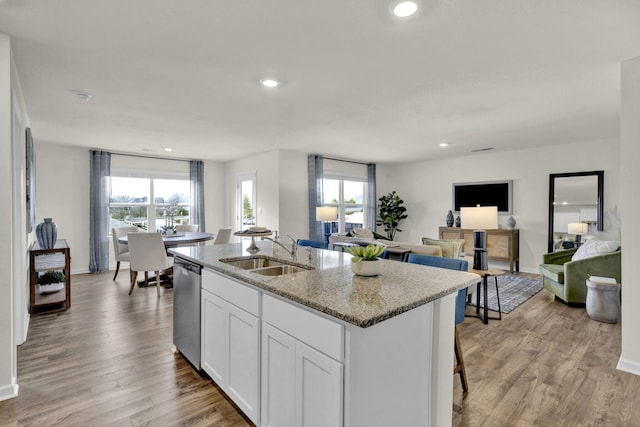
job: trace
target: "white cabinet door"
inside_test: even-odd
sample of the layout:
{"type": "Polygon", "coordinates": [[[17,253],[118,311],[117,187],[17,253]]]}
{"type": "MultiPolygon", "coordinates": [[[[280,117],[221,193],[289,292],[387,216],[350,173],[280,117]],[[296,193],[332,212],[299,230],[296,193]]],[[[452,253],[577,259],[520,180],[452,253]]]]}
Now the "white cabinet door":
{"type": "Polygon", "coordinates": [[[226,302],[213,294],[203,289],[202,292],[201,323],[201,365],[204,371],[207,372],[216,383],[221,386],[223,385],[223,379],[226,378],[226,353],[224,344],[227,340],[226,331],[226,302]]]}
{"type": "Polygon", "coordinates": [[[228,339],[227,346],[227,376],[224,388],[229,396],[254,423],[258,424],[259,406],[259,374],[260,352],[260,323],[258,318],[230,304],[227,304],[227,335],[228,339]]]}
{"type": "Polygon", "coordinates": [[[289,335],[268,324],[263,322],[262,339],[262,380],[261,389],[262,427],[285,427],[294,426],[295,418],[295,358],[296,340],[289,335]]]}
{"type": "Polygon", "coordinates": [[[295,426],[310,427],[342,427],[343,414],[342,407],[343,368],[342,364],[319,352],[301,342],[296,341],[296,350],[295,382],[296,414],[295,426]]]}

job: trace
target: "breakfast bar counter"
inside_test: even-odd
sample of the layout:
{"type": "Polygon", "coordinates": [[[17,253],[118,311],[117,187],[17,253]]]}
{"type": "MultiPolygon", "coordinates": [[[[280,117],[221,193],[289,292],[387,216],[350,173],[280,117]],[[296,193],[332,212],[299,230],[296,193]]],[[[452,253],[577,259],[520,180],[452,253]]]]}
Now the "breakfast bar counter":
{"type": "Polygon", "coordinates": [[[202,266],[201,301],[201,367],[256,426],[292,426],[317,425],[343,427],[369,427],[395,425],[446,426],[452,419],[455,296],[458,290],[477,283],[479,275],[381,259],[381,273],[373,277],[356,276],[351,270],[351,254],[299,246],[296,257],[271,242],[256,242],[259,252],[249,254],[242,244],[183,247],[170,250],[175,256],[202,266]]]}

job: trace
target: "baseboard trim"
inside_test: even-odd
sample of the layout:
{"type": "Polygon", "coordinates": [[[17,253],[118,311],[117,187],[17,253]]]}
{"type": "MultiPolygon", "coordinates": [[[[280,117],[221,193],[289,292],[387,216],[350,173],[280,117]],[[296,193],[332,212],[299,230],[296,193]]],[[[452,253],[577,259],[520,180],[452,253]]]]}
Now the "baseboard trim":
{"type": "Polygon", "coordinates": [[[19,385],[17,383],[14,377],[13,382],[13,384],[6,385],[0,387],[0,401],[6,400],[14,398],[18,396],[19,385]]]}
{"type": "Polygon", "coordinates": [[[616,369],[622,371],[640,376],[640,363],[637,362],[624,359],[621,357],[618,362],[616,369]]]}

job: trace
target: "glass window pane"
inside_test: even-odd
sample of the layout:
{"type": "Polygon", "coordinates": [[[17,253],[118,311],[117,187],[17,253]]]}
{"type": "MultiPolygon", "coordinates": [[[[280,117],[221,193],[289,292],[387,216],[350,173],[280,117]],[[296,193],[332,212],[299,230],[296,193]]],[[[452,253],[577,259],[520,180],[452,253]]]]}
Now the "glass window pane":
{"type": "Polygon", "coordinates": [[[154,179],[154,204],[169,204],[173,203],[189,205],[190,203],[190,181],[185,180],[154,179]]]}
{"type": "Polygon", "coordinates": [[[242,225],[255,225],[256,221],[254,212],[253,189],[253,179],[241,181],[242,212],[242,225]]]}
{"type": "Polygon", "coordinates": [[[180,206],[174,203],[174,204],[159,206],[156,209],[156,220],[155,222],[157,231],[173,227],[176,225],[189,223],[189,207],[185,206],[180,206]]]}
{"type": "Polygon", "coordinates": [[[149,203],[150,185],[150,179],[145,178],[115,177],[111,176],[110,203],[149,203]]]}
{"type": "Polygon", "coordinates": [[[340,181],[335,179],[323,179],[323,190],[324,204],[339,204],[339,195],[340,181]]]}
{"type": "Polygon", "coordinates": [[[348,181],[344,180],[344,204],[363,204],[364,200],[364,182],[348,181]]]}
{"type": "Polygon", "coordinates": [[[136,226],[144,230],[147,230],[148,219],[147,216],[148,211],[146,206],[137,206],[115,207],[113,206],[109,208],[110,216],[110,229],[114,227],[131,226],[136,226]]]}

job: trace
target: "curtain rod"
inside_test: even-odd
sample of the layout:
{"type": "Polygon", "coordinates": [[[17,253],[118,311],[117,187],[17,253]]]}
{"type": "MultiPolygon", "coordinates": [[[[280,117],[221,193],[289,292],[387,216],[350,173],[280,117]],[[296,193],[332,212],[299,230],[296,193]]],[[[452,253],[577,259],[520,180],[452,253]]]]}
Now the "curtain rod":
{"type": "Polygon", "coordinates": [[[190,162],[192,160],[190,159],[173,158],[169,157],[162,157],[149,155],[135,154],[116,152],[109,151],[105,150],[96,150],[99,151],[106,151],[113,155],[127,156],[132,157],[146,158],[163,160],[178,161],[190,162]]]}
{"type": "Polygon", "coordinates": [[[368,163],[355,161],[339,159],[335,158],[327,157],[323,157],[323,159],[337,161],[349,163],[351,163],[365,165],[374,164],[372,163],[368,163]]]}

